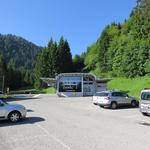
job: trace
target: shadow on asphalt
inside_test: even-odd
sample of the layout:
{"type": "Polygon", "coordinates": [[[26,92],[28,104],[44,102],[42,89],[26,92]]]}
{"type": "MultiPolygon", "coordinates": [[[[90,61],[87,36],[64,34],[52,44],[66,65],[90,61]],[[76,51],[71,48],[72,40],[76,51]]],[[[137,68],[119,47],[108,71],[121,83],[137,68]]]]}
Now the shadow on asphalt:
{"type": "MultiPolygon", "coordinates": [[[[104,109],[113,110],[114,111],[128,109],[139,109],[139,106],[134,107],[130,106],[118,106],[117,109],[112,109],[108,107],[104,107],[104,109]]],[[[101,107],[100,106],[100,108],[101,108],[101,107]]]]}
{"type": "Polygon", "coordinates": [[[149,126],[150,126],[150,123],[143,122],[139,122],[140,125],[149,126]]]}
{"type": "Polygon", "coordinates": [[[34,112],[34,110],[28,109],[27,108],[27,112],[34,112]]]}
{"type": "Polygon", "coordinates": [[[19,101],[26,100],[30,100],[34,99],[37,100],[41,98],[37,97],[39,98],[35,97],[37,98],[33,97],[20,97],[16,98],[11,98],[4,101],[10,102],[13,101],[19,101]]]}
{"type": "Polygon", "coordinates": [[[120,110],[123,109],[138,109],[140,107],[138,106],[134,107],[130,106],[121,106],[119,107],[115,110],[120,109],[120,110]]]}
{"type": "Polygon", "coordinates": [[[19,125],[29,124],[33,124],[39,122],[45,121],[45,119],[40,117],[28,117],[26,118],[21,120],[16,123],[12,123],[9,121],[8,120],[0,121],[0,127],[16,126],[19,125]]]}

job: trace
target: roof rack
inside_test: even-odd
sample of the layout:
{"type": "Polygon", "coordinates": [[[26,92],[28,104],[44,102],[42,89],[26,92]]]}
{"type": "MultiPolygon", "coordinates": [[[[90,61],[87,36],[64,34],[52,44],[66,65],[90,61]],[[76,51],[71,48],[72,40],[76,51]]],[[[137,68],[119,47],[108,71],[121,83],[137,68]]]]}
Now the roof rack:
{"type": "Polygon", "coordinates": [[[109,90],[113,92],[114,91],[122,92],[127,93],[131,92],[129,91],[128,91],[117,89],[111,89],[113,90],[109,90]]]}

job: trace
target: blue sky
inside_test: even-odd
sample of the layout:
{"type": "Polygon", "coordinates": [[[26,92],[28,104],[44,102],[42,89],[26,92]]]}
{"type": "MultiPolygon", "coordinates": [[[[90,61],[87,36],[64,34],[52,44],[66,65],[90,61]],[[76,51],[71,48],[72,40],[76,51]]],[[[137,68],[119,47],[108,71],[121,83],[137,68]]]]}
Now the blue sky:
{"type": "Polygon", "coordinates": [[[136,0],[1,0],[0,7],[0,34],[14,34],[22,37],[38,45],[42,46],[46,46],[51,37],[55,40],[59,41],[60,37],[63,36],[68,41],[73,55],[77,54],[81,54],[82,52],[86,51],[87,47],[97,40],[105,26],[113,22],[122,22],[129,17],[130,13],[132,9],[136,4],[136,0]]]}

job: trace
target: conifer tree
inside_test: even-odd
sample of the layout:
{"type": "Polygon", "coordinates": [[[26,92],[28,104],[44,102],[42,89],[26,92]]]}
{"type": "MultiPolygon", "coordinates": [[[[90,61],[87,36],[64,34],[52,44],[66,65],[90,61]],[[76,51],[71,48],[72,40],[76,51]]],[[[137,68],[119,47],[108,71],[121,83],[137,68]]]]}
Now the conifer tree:
{"type": "Polygon", "coordinates": [[[58,52],[59,64],[59,68],[58,66],[59,70],[59,74],[60,73],[72,72],[73,70],[72,56],[71,54],[69,45],[67,41],[66,42],[62,36],[60,39],[60,41],[58,47],[58,52]]]}

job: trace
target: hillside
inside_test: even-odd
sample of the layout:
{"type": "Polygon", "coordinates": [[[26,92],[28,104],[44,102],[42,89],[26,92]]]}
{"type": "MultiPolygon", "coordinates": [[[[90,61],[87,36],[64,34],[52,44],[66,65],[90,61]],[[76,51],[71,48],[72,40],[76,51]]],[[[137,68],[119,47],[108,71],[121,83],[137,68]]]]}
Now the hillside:
{"type": "Polygon", "coordinates": [[[126,78],[121,78],[123,77],[117,78],[113,78],[113,80],[111,80],[108,84],[108,89],[119,89],[124,91],[128,91],[129,93],[127,94],[134,96],[138,99],[139,99],[141,90],[145,88],[149,88],[150,86],[150,77],[148,76],[144,76],[146,77],[137,77],[132,79],[126,78]]]}
{"type": "Polygon", "coordinates": [[[85,69],[99,76],[110,77],[122,77],[133,78],[139,76],[144,76],[150,74],[150,1],[148,0],[137,0],[137,4],[135,8],[133,8],[129,18],[122,23],[113,23],[105,27],[105,28],[100,36],[95,43],[88,47],[85,58],[84,62],[85,64],[85,69]]]}
{"type": "Polygon", "coordinates": [[[20,37],[13,35],[7,34],[9,35],[1,35],[0,33],[0,53],[2,54],[7,65],[12,67],[16,69],[22,69],[29,70],[33,70],[35,66],[35,58],[38,52],[41,51],[42,48],[20,37]]]}

